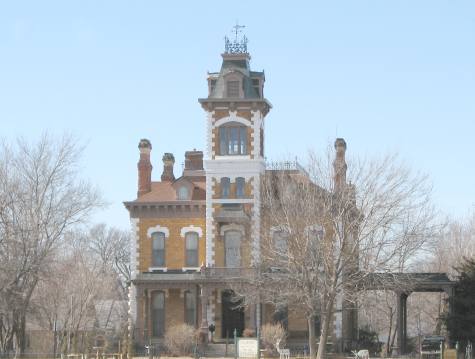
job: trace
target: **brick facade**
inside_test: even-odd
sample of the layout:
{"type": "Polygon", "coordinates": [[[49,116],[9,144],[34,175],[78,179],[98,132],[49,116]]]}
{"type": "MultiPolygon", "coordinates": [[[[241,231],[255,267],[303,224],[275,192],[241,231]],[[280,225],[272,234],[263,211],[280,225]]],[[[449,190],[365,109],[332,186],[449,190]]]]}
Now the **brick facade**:
{"type": "MultiPolygon", "coordinates": [[[[185,322],[186,310],[184,293],[189,290],[195,297],[196,328],[206,337],[209,323],[216,326],[215,339],[221,338],[228,325],[223,315],[233,311],[223,301],[224,295],[231,287],[227,280],[226,273],[239,269],[247,269],[259,263],[262,233],[271,231],[261,213],[261,188],[266,169],[263,146],[265,117],[271,108],[270,104],[263,96],[264,73],[250,71],[248,53],[236,54],[223,54],[223,66],[220,72],[209,74],[209,96],[199,101],[207,114],[207,149],[205,153],[194,150],[185,152],[185,167],[181,176],[175,177],[173,170],[174,156],[167,152],[163,157],[163,171],[160,182],[152,182],[151,143],[147,140],[141,140],[139,145],[140,153],[138,168],[139,185],[137,200],[124,203],[130,214],[134,228],[132,251],[133,272],[130,299],[130,327],[136,343],[142,346],[150,340],[159,340],[153,335],[152,327],[158,323],[165,332],[174,325],[185,322]],[[187,230],[198,233],[198,267],[188,269],[185,259],[186,251],[184,234],[187,230]],[[160,267],[154,267],[151,262],[154,255],[151,235],[156,231],[165,235],[165,264],[160,267]],[[230,72],[240,83],[239,98],[226,98],[226,78],[230,72]],[[154,310],[153,296],[158,291],[165,294],[163,320],[154,310]],[[240,132],[230,132],[230,138],[224,138],[227,154],[220,153],[220,126],[230,126],[240,132]],[[236,178],[244,178],[244,195],[239,198],[236,194],[236,178]],[[222,177],[230,178],[229,194],[223,198],[221,184],[222,177]],[[249,84],[258,84],[258,88],[249,84]]],[[[242,316],[236,316],[236,325],[254,329],[257,323],[274,323],[276,309],[263,302],[261,306],[247,307],[242,316]]],[[[297,337],[305,337],[308,326],[307,321],[299,308],[290,308],[286,319],[289,335],[297,337]]],[[[327,230],[326,236],[333,235],[327,230]]]]}

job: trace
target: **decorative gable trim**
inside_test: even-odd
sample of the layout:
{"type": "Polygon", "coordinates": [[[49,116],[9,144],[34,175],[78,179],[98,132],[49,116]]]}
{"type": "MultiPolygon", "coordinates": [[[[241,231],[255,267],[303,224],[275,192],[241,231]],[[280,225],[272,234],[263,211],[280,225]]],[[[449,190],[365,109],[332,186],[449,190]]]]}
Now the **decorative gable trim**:
{"type": "Polygon", "coordinates": [[[163,227],[159,225],[156,225],[156,226],[148,228],[147,233],[147,237],[150,238],[151,238],[152,234],[156,232],[160,232],[164,234],[166,239],[167,238],[169,237],[169,230],[167,227],[163,227]]]}

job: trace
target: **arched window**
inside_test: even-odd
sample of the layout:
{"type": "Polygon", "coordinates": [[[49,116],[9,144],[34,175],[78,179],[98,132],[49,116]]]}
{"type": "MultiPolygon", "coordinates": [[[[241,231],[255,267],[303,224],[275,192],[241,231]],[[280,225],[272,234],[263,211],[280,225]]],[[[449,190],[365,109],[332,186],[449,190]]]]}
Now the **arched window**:
{"type": "Polygon", "coordinates": [[[239,198],[244,198],[245,196],[245,179],[242,177],[237,177],[236,180],[236,197],[239,198]]]}
{"type": "Polygon", "coordinates": [[[189,197],[189,192],[187,187],[185,186],[180,186],[178,190],[178,199],[181,200],[187,200],[189,197]]]}
{"type": "Polygon", "coordinates": [[[185,323],[186,323],[192,326],[196,326],[196,296],[190,291],[186,291],[184,296],[185,302],[185,323]]]}
{"type": "Polygon", "coordinates": [[[220,152],[221,155],[247,155],[247,127],[242,125],[224,125],[219,128],[220,152]]]}
{"type": "Polygon", "coordinates": [[[223,177],[220,182],[221,190],[221,197],[224,198],[229,198],[230,192],[230,179],[227,177],[223,177]]]}
{"type": "Polygon", "coordinates": [[[198,233],[194,232],[188,232],[185,236],[186,259],[186,266],[189,267],[198,267],[198,233]]]}
{"type": "Polygon", "coordinates": [[[224,233],[225,255],[225,266],[229,268],[236,268],[241,266],[241,258],[240,254],[241,240],[242,235],[240,231],[230,230],[224,233]]]}
{"type": "Polygon", "coordinates": [[[160,291],[155,291],[157,292],[153,292],[152,299],[152,333],[153,337],[162,337],[164,333],[165,323],[165,297],[164,292],[160,291]]]}
{"type": "Polygon", "coordinates": [[[153,232],[151,238],[152,236],[152,265],[155,267],[164,267],[165,265],[165,234],[161,232],[153,232]]]}

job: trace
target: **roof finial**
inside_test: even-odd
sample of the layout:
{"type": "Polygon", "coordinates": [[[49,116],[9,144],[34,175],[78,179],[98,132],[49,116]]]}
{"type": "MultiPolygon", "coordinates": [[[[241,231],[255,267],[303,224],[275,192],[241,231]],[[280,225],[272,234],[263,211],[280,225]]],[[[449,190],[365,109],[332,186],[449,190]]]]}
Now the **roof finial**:
{"type": "Polygon", "coordinates": [[[244,34],[240,40],[238,35],[241,34],[244,27],[245,29],[245,25],[239,25],[238,21],[236,21],[236,25],[234,26],[232,32],[235,36],[234,41],[231,42],[227,36],[225,36],[225,54],[237,54],[242,53],[247,54],[247,45],[248,39],[244,34]]]}

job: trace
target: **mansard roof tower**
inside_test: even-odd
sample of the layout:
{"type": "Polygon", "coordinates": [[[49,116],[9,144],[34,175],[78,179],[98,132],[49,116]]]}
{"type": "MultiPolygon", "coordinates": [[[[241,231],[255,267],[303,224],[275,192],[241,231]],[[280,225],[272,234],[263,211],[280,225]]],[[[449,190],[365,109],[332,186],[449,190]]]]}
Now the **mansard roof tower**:
{"type": "MultiPolygon", "coordinates": [[[[240,238],[246,236],[252,244],[250,263],[240,263],[249,265],[259,260],[260,202],[260,177],[265,173],[264,142],[264,120],[271,107],[271,103],[264,98],[265,72],[252,71],[250,67],[250,56],[247,50],[247,38],[239,34],[239,25],[235,25],[235,39],[229,40],[226,36],[221,71],[208,74],[208,97],[198,99],[207,114],[207,144],[204,161],[207,188],[206,205],[207,250],[206,261],[207,266],[227,266],[229,261],[241,262],[241,258],[232,258],[231,251],[224,251],[224,258],[218,254],[220,243],[216,242],[216,237],[230,229],[241,234],[235,238],[235,246],[240,246],[240,238]]],[[[240,256],[236,250],[234,255],[240,256]]]]}

